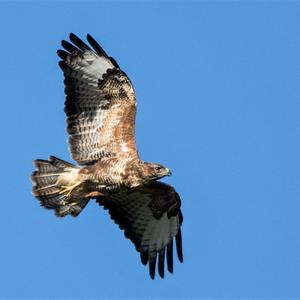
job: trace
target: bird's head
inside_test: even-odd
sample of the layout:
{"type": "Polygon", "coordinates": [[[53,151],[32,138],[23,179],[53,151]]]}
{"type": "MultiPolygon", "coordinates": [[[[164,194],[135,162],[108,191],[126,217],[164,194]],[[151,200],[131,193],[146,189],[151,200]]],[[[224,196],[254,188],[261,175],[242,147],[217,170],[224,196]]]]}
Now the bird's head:
{"type": "Polygon", "coordinates": [[[154,163],[145,163],[147,168],[147,179],[150,180],[156,180],[161,178],[165,176],[169,176],[171,175],[171,171],[167,168],[160,164],[154,163]]]}

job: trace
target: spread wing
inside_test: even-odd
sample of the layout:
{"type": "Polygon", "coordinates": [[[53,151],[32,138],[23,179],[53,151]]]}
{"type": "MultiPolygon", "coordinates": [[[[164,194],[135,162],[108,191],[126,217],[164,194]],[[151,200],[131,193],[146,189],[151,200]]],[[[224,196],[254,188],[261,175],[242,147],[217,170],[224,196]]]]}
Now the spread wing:
{"type": "Polygon", "coordinates": [[[87,164],[108,156],[113,156],[122,152],[131,152],[137,156],[135,144],[134,133],[136,102],[134,91],[131,83],[128,77],[119,67],[115,60],[107,55],[98,43],[88,34],[87,39],[91,47],[86,44],[71,32],[70,39],[72,43],[62,40],[62,47],[66,50],[58,50],[57,52],[61,60],[59,64],[64,74],[65,92],[66,96],[65,107],[65,112],[67,116],[67,131],[69,134],[69,145],[72,158],[80,164],[87,164]]]}
{"type": "Polygon", "coordinates": [[[183,262],[181,231],[180,227],[183,219],[180,209],[181,202],[179,196],[173,187],[160,182],[154,182],[148,185],[135,188],[130,190],[126,190],[107,196],[97,198],[97,202],[109,211],[111,218],[119,225],[120,229],[124,230],[125,236],[130,239],[140,253],[141,260],[144,265],[149,264],[149,274],[153,280],[155,276],[156,262],[158,257],[158,270],[159,274],[163,279],[164,275],[165,257],[167,261],[168,272],[173,273],[173,240],[175,237],[176,243],[177,255],[180,262],[183,262]]]}

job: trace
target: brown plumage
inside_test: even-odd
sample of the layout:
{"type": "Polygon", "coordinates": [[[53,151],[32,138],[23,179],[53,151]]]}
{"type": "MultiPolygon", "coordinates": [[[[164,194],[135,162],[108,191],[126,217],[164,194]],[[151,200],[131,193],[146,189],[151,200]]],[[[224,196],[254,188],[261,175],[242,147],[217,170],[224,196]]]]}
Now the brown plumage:
{"type": "Polygon", "coordinates": [[[69,41],[61,41],[64,49],[57,52],[61,60],[59,64],[64,74],[65,91],[66,95],[65,108],[71,156],[79,165],[73,165],[52,156],[47,160],[35,160],[36,169],[31,176],[33,183],[33,195],[37,197],[44,207],[54,210],[57,216],[64,216],[68,215],[77,216],[92,198],[96,199],[98,203],[108,210],[113,220],[125,231],[125,235],[134,243],[136,248],[141,254],[142,264],[149,264],[150,277],[154,279],[156,261],[158,256],[158,269],[160,276],[164,278],[164,260],[166,255],[168,271],[173,272],[173,240],[175,236],[178,259],[182,262],[183,258],[180,226],[182,222],[182,215],[180,209],[180,198],[173,187],[155,181],[171,174],[170,170],[159,164],[145,162],[140,159],[135,145],[135,126],[136,100],[134,90],[129,79],[113,58],[109,57],[97,42],[90,35],[86,35],[91,48],[72,33],[69,41]]]}

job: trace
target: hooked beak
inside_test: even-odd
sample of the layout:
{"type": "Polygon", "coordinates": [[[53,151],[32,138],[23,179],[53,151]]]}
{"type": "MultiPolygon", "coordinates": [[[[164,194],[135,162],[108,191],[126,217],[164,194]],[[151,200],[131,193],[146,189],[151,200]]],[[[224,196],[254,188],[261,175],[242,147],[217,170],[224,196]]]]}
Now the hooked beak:
{"type": "Polygon", "coordinates": [[[165,170],[166,175],[164,176],[171,176],[172,174],[171,170],[167,168],[165,170]]]}

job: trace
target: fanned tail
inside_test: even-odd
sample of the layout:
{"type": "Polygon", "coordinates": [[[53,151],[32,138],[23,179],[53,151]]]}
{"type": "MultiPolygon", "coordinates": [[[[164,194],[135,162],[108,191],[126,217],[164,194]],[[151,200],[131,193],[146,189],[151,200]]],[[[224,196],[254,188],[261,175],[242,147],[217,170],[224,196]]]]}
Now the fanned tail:
{"type": "Polygon", "coordinates": [[[69,214],[76,217],[86,205],[90,199],[81,196],[80,188],[76,189],[74,187],[78,186],[82,183],[77,179],[80,168],[53,156],[50,156],[48,160],[43,160],[39,159],[34,161],[36,169],[31,175],[31,179],[33,183],[32,193],[40,202],[43,207],[54,210],[56,215],[62,217],[69,214]]]}

